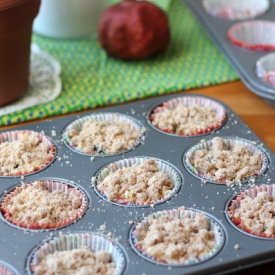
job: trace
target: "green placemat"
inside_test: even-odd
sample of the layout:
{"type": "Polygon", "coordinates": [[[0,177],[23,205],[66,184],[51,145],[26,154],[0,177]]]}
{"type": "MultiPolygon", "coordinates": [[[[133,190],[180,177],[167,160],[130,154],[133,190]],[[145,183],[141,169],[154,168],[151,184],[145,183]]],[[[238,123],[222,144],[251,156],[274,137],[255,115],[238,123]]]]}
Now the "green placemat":
{"type": "Polygon", "coordinates": [[[33,42],[39,45],[43,51],[47,51],[61,63],[62,69],[61,77],[63,86],[62,92],[58,98],[51,102],[26,109],[9,115],[5,115],[0,118],[0,126],[39,118],[43,118],[108,105],[130,101],[139,98],[143,98],[158,95],[230,81],[238,79],[237,75],[222,55],[202,30],[191,13],[180,0],[173,0],[168,11],[172,36],[172,40],[168,49],[162,54],[148,60],[138,61],[122,61],[107,57],[101,48],[96,38],[80,40],[57,40],[45,38],[37,35],[33,35],[33,42]]]}

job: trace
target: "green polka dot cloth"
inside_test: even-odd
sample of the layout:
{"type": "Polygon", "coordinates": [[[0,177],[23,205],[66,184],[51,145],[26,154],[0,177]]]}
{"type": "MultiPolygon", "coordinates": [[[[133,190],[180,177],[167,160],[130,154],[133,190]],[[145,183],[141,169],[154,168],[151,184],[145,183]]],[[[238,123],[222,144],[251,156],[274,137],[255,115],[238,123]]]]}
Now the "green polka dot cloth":
{"type": "Polygon", "coordinates": [[[97,107],[126,102],[133,100],[185,90],[236,80],[238,76],[212,42],[206,35],[182,1],[178,0],[172,0],[168,10],[172,40],[167,50],[163,53],[147,60],[137,61],[122,61],[107,57],[96,38],[77,40],[56,40],[42,37],[34,34],[33,41],[44,51],[48,52],[61,63],[62,69],[61,77],[62,81],[62,93],[53,101],[0,117],[0,125],[7,125],[34,119],[50,117],[87,109],[93,109],[97,107]]]}

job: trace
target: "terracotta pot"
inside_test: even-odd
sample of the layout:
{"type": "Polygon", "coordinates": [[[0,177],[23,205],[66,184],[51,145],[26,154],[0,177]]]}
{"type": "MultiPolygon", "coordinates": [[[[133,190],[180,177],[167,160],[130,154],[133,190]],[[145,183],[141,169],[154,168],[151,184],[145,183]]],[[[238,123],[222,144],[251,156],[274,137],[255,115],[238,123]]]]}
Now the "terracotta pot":
{"type": "Polygon", "coordinates": [[[8,104],[14,101],[24,93],[28,87],[29,77],[30,54],[30,50],[32,30],[32,24],[34,19],[38,13],[40,5],[40,0],[1,0],[0,3],[0,106],[8,104]]]}

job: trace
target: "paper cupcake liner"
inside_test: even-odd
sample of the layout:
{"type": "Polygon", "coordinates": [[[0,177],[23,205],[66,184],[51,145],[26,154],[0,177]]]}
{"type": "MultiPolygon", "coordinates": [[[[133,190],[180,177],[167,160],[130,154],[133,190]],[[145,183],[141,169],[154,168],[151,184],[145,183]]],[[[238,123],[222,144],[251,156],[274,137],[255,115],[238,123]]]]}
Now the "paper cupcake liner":
{"type": "Polygon", "coordinates": [[[267,239],[274,240],[275,236],[275,234],[271,236],[267,236],[264,232],[260,234],[258,234],[243,226],[243,220],[241,219],[233,219],[232,216],[235,210],[240,207],[241,201],[242,200],[247,196],[248,196],[254,199],[258,194],[260,192],[267,192],[270,196],[275,197],[275,184],[270,184],[272,185],[265,185],[249,189],[241,192],[229,200],[226,206],[226,216],[231,225],[237,229],[241,232],[246,234],[250,236],[262,239],[267,239]]]}
{"type": "Polygon", "coordinates": [[[232,20],[251,19],[261,15],[265,13],[269,9],[270,3],[268,0],[248,0],[244,1],[236,0],[203,0],[202,4],[204,8],[207,12],[213,16],[218,17],[224,19],[232,20]]]}
{"type": "MultiPolygon", "coordinates": [[[[247,147],[251,153],[260,152],[262,160],[262,165],[260,171],[249,177],[240,181],[241,184],[247,182],[253,178],[256,178],[263,174],[267,170],[269,161],[267,156],[261,147],[258,146],[249,141],[240,138],[230,137],[221,137],[225,142],[227,150],[238,144],[241,144],[247,147]]],[[[183,163],[188,172],[194,176],[202,180],[210,183],[221,184],[225,184],[228,182],[222,181],[217,181],[197,171],[190,161],[195,152],[195,151],[204,149],[209,151],[213,143],[213,139],[207,141],[198,143],[188,148],[184,155],[183,159],[183,163]]],[[[238,181],[233,179],[233,183],[237,183],[238,181]]]]}
{"type": "Polygon", "coordinates": [[[18,275],[18,274],[11,266],[6,263],[2,261],[0,261],[0,275],[18,275]]]}
{"type": "Polygon", "coordinates": [[[275,22],[271,21],[257,20],[252,20],[250,21],[242,22],[235,24],[229,28],[227,35],[230,41],[237,46],[243,48],[253,51],[257,51],[264,52],[271,51],[275,50],[275,22]]]}
{"type": "Polygon", "coordinates": [[[182,178],[179,172],[170,164],[162,160],[154,158],[146,157],[132,157],[134,158],[125,159],[111,163],[102,168],[96,175],[96,183],[94,187],[95,191],[100,197],[106,201],[116,205],[131,207],[148,207],[154,205],[160,204],[172,198],[179,190],[182,184],[182,178]],[[159,171],[161,171],[165,174],[168,175],[169,179],[174,183],[174,187],[167,196],[160,200],[154,201],[149,202],[151,203],[134,203],[130,202],[123,198],[118,198],[114,201],[110,201],[105,194],[98,190],[97,185],[107,177],[111,173],[123,168],[130,167],[136,164],[140,165],[144,163],[147,159],[154,159],[157,163],[159,167],[159,171]]]}
{"type": "Polygon", "coordinates": [[[99,114],[94,114],[80,118],[74,121],[67,126],[62,134],[63,140],[66,146],[75,152],[85,155],[98,157],[99,156],[113,156],[125,153],[137,147],[141,142],[144,137],[145,128],[143,126],[140,122],[129,116],[123,114],[115,113],[97,113],[99,114]],[[125,122],[131,125],[132,128],[138,130],[140,133],[139,137],[137,140],[135,145],[129,148],[125,148],[125,149],[116,153],[108,154],[103,153],[99,153],[95,151],[88,154],[83,152],[81,149],[73,145],[68,133],[69,131],[74,129],[79,133],[82,129],[83,123],[90,120],[93,119],[100,122],[109,121],[113,123],[125,122]]]}
{"type": "Polygon", "coordinates": [[[7,175],[0,175],[0,177],[19,177],[25,175],[29,175],[40,171],[48,167],[54,160],[56,156],[56,152],[57,150],[55,144],[46,136],[41,133],[36,132],[28,130],[17,130],[15,131],[5,132],[1,134],[0,135],[0,144],[6,142],[10,142],[15,141],[19,139],[19,134],[24,133],[31,135],[29,136],[33,135],[38,136],[42,143],[47,143],[50,148],[49,152],[50,154],[47,160],[46,159],[46,163],[40,166],[33,167],[33,169],[27,172],[20,172],[13,174],[11,173],[7,175]]]}
{"type": "Polygon", "coordinates": [[[258,77],[270,85],[274,87],[275,87],[275,53],[270,53],[260,58],[256,63],[256,72],[258,77]]]}
{"type": "Polygon", "coordinates": [[[148,121],[151,126],[152,127],[161,132],[163,132],[169,135],[176,136],[194,136],[203,135],[213,131],[217,130],[223,126],[226,121],[226,111],[224,107],[220,104],[214,100],[202,97],[195,97],[185,96],[183,97],[175,98],[161,104],[152,108],[149,112],[148,121]],[[178,104],[182,104],[186,106],[191,106],[197,104],[197,105],[210,107],[212,109],[216,112],[218,116],[218,120],[215,124],[204,130],[199,130],[190,134],[177,134],[173,133],[168,129],[164,129],[158,128],[151,123],[154,119],[154,114],[162,112],[167,109],[171,110],[175,109],[178,104]]]}
{"type": "Polygon", "coordinates": [[[134,251],[143,258],[159,265],[165,265],[184,266],[196,264],[201,263],[213,257],[218,254],[221,250],[225,242],[225,235],[224,231],[216,219],[211,216],[205,212],[189,208],[182,209],[181,207],[177,209],[171,209],[162,211],[158,211],[152,212],[141,218],[140,221],[133,226],[130,231],[130,243],[134,251]],[[165,259],[157,259],[143,251],[138,244],[144,231],[147,231],[149,227],[149,222],[162,216],[167,216],[173,218],[173,217],[183,219],[186,212],[190,218],[196,218],[197,213],[201,213],[205,214],[209,222],[209,231],[214,231],[215,235],[215,245],[210,252],[205,255],[201,258],[191,259],[186,260],[182,262],[173,261],[169,261],[165,259]]]}
{"type": "Polygon", "coordinates": [[[10,224],[22,229],[40,230],[53,229],[58,229],[69,225],[73,223],[82,217],[86,211],[88,207],[88,198],[86,194],[81,190],[80,190],[78,186],[63,182],[55,180],[41,180],[37,179],[36,181],[40,181],[47,188],[49,192],[56,190],[64,192],[65,194],[69,194],[73,191],[82,199],[82,203],[78,211],[75,215],[70,217],[65,220],[52,224],[43,224],[37,223],[27,224],[20,222],[15,221],[12,216],[7,206],[7,205],[11,199],[20,193],[25,189],[33,185],[34,181],[21,184],[21,183],[14,187],[3,195],[1,199],[1,213],[2,219],[10,224]]]}
{"type": "Polygon", "coordinates": [[[27,260],[27,266],[28,274],[33,274],[35,266],[41,261],[43,257],[56,251],[66,251],[80,248],[86,246],[90,248],[93,253],[103,250],[109,252],[111,255],[111,259],[116,265],[113,275],[118,275],[122,274],[125,268],[126,264],[126,259],[123,250],[120,245],[112,240],[99,235],[95,234],[91,232],[83,232],[79,233],[75,233],[63,235],[63,234],[50,240],[46,240],[35,248],[31,253],[27,260]]]}

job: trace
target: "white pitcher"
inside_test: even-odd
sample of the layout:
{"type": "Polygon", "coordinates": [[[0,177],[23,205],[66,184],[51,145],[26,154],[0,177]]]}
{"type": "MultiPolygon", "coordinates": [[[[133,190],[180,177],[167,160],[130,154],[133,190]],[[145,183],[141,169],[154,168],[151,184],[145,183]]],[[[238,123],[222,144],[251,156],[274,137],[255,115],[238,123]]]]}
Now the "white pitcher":
{"type": "Polygon", "coordinates": [[[100,17],[107,4],[108,0],[42,0],[40,10],[38,15],[34,21],[33,30],[36,33],[47,37],[61,39],[75,39],[88,37],[97,32],[100,17]]]}

